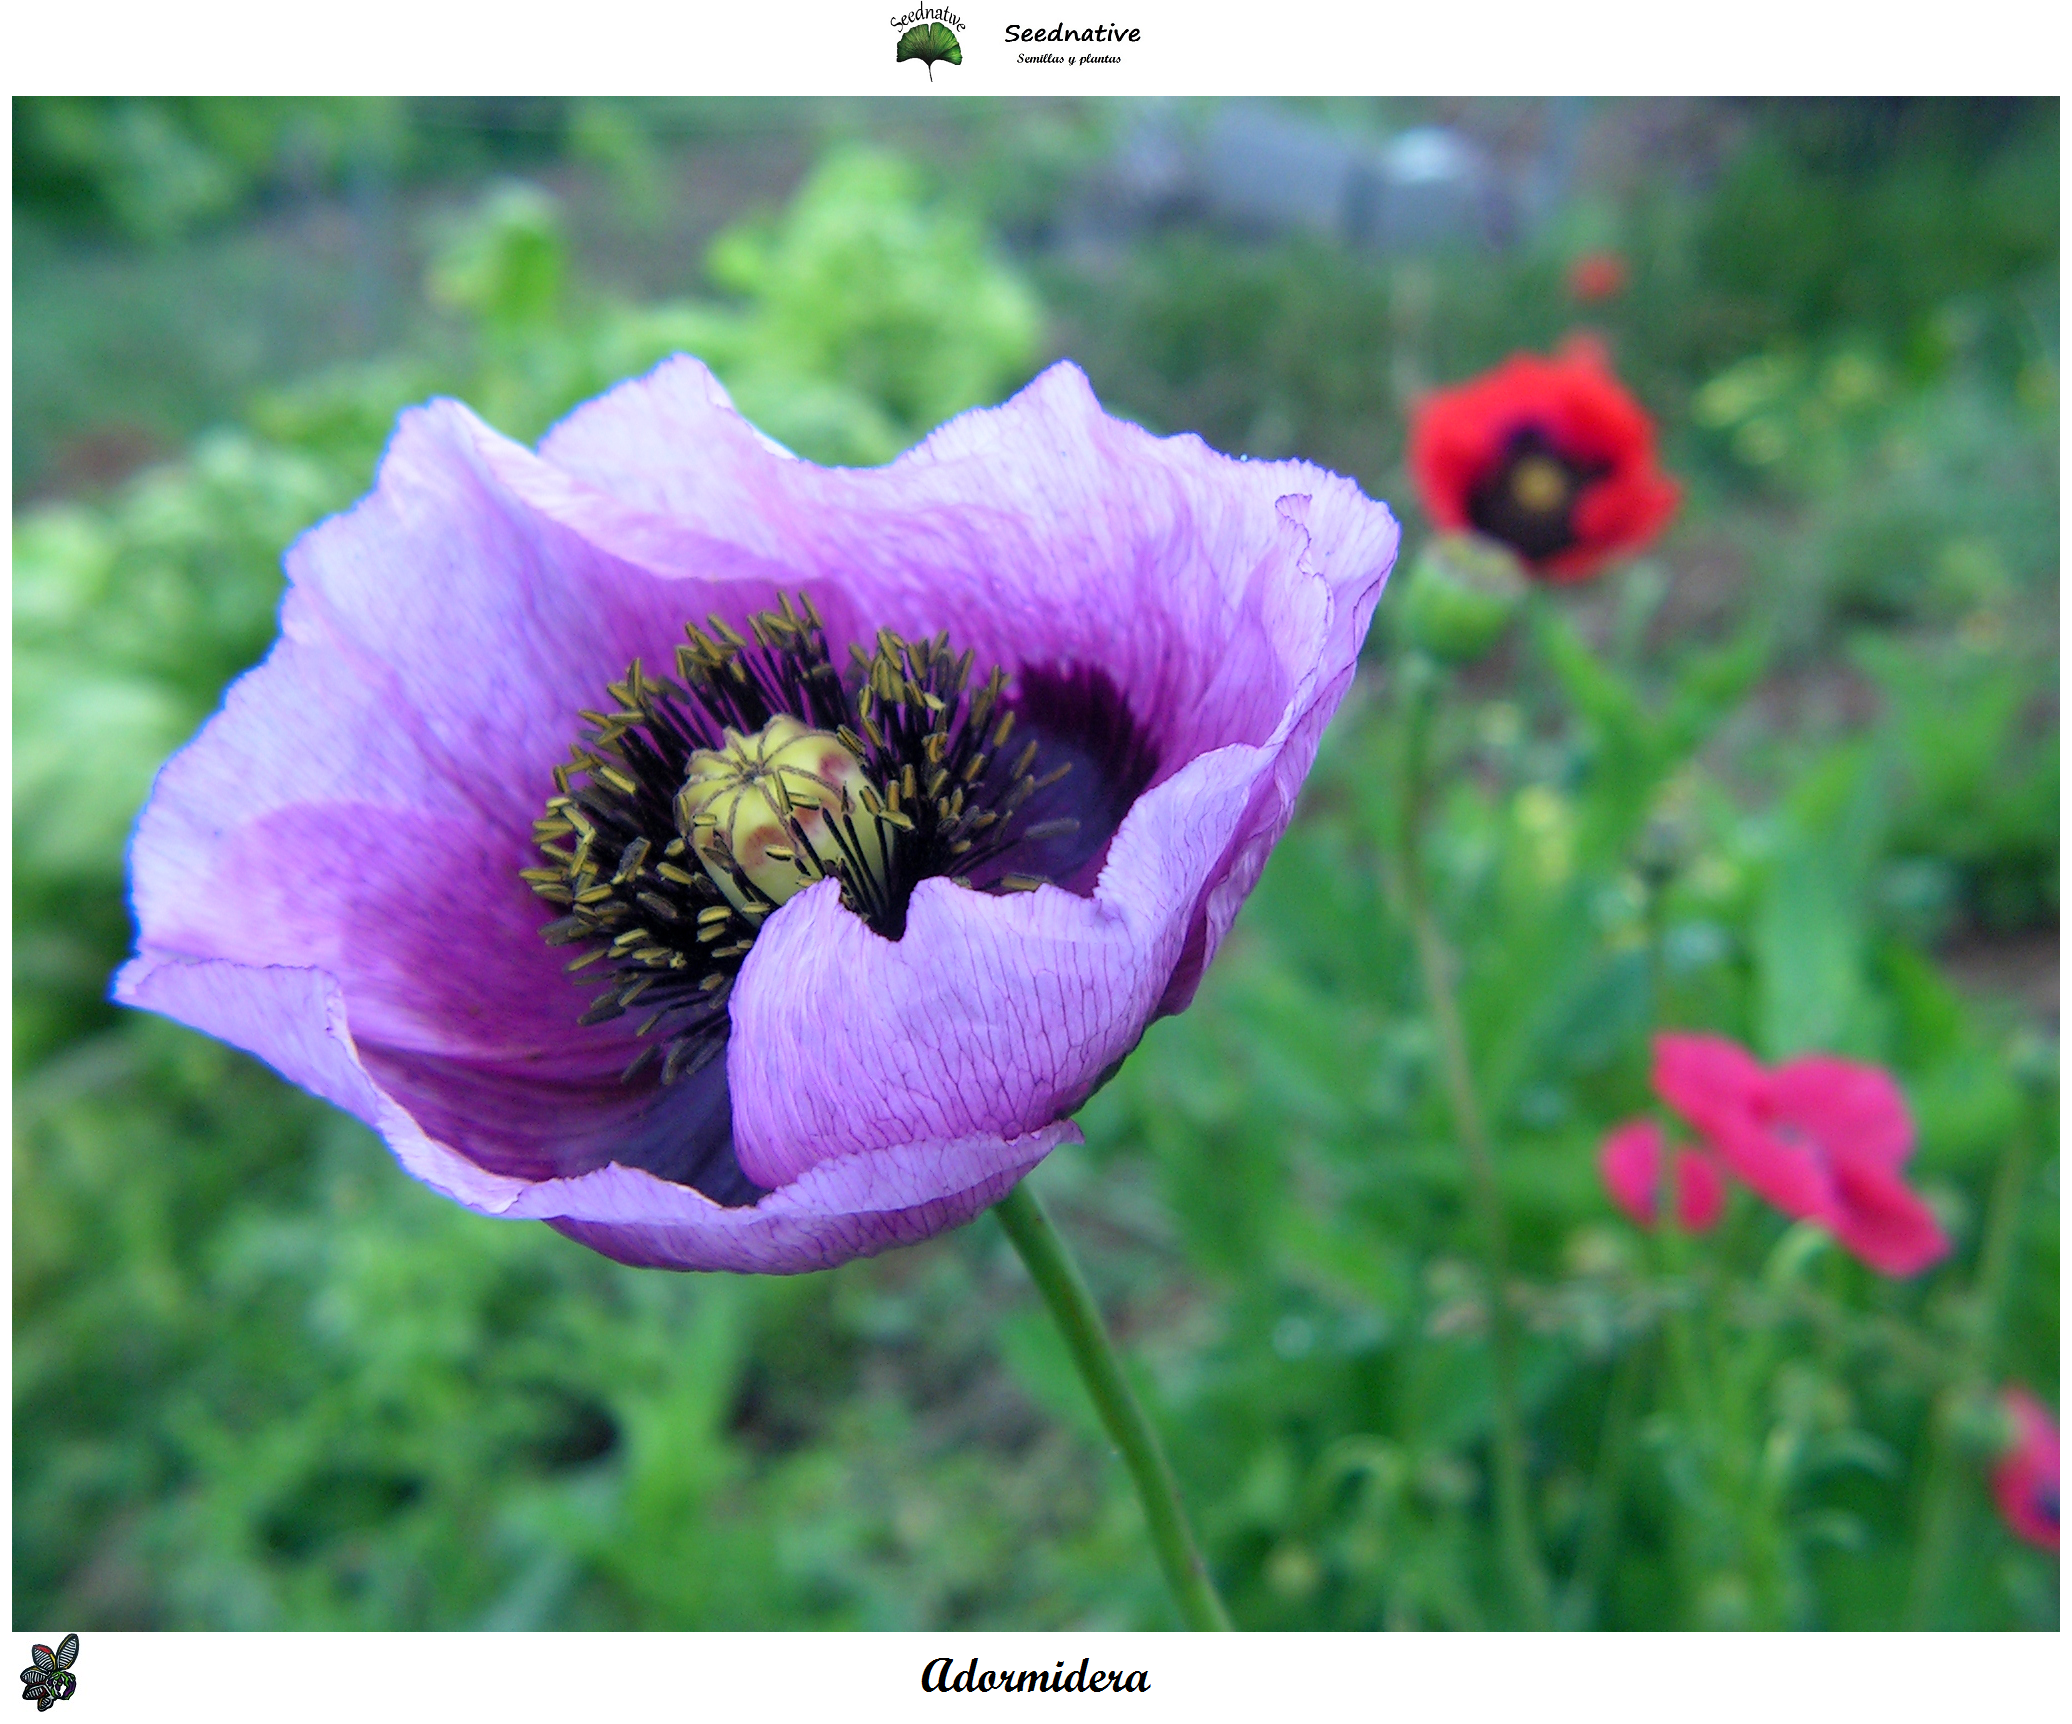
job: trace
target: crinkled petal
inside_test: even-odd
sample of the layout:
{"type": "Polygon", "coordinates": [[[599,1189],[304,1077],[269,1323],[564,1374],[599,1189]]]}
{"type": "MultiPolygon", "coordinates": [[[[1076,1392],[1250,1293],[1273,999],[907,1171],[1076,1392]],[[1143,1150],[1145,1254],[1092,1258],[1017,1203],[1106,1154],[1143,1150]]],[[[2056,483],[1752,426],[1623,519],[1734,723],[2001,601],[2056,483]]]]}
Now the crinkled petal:
{"type": "Polygon", "coordinates": [[[560,958],[536,937],[543,910],[516,875],[532,858],[531,830],[576,717],[637,653],[667,659],[687,613],[714,602],[761,602],[774,588],[659,576],[607,556],[514,497],[493,471],[519,451],[450,402],[404,415],[372,497],[307,534],[290,552],[281,639],[264,663],[232,686],[222,710],[162,772],[132,844],[133,890],[144,950],[257,965],[317,966],[337,977],[362,1044],[597,1077],[614,1073],[628,1055],[620,1036],[576,1027],[560,958]]]}
{"type": "Polygon", "coordinates": [[[885,469],[849,472],[775,457],[698,362],[681,357],[577,410],[544,440],[541,459],[580,480],[581,530],[627,557],[670,568],[686,554],[675,542],[734,532],[748,551],[800,581],[843,591],[855,615],[910,635],[945,630],[982,665],[1098,665],[1123,691],[1161,760],[1153,785],[1215,748],[1273,741],[1279,755],[1206,882],[1162,1010],[1182,1008],[1286,824],[1327,720],[1344,694],[1399,539],[1393,516],[1347,480],[1300,462],[1233,462],[1190,436],[1159,439],[1103,413],[1078,368],[1059,363],[1004,406],[962,414],[885,469]]]}
{"type": "Polygon", "coordinates": [[[1187,936],[1191,910],[1274,755],[1272,750],[1231,747],[1201,759],[1138,801],[1118,833],[1092,899],[1052,888],[994,897],[928,879],[915,890],[903,939],[888,942],[843,908],[833,882],[810,887],[769,920],[744,964],[733,998],[729,1072],[735,1103],[736,1152],[746,1173],[763,1185],[780,1184],[819,1160],[906,1139],[1025,1133],[1076,1108],[1104,1071],[1133,1047],[1162,995],[1187,936]]]}
{"type": "MultiPolygon", "coordinates": [[[[1285,831],[1327,725],[1355,675],[1358,656],[1381,587],[1377,586],[1356,594],[1350,606],[1335,588],[1326,638],[1314,672],[1296,686],[1285,735],[1276,748],[1270,770],[1261,777],[1221,859],[1213,869],[1183,951],[1157,1011],[1162,1016],[1185,1009],[1242,904],[1260,878],[1271,849],[1285,831]]],[[[1278,499],[1277,512],[1309,536],[1305,552],[1305,568],[1319,543],[1310,522],[1327,531],[1327,542],[1337,543],[1340,536],[1322,516],[1347,502],[1341,494],[1319,502],[1315,497],[1291,496],[1278,499]]],[[[1392,558],[1396,539],[1390,522],[1389,554],[1392,558]]]]}
{"type": "Polygon", "coordinates": [[[1277,728],[1297,684],[1322,659],[1326,683],[1357,646],[1397,545],[1394,518],[1349,481],[1302,462],[1235,462],[1190,436],[1161,439],[1103,413],[1078,368],[1061,362],[1003,406],[964,413],[882,470],[829,469],[773,457],[702,365],[681,357],[577,410],[543,441],[541,458],[627,506],[615,520],[592,513],[584,528],[594,539],[661,564],[673,556],[672,535],[726,535],[796,580],[820,576],[849,593],[868,623],[915,635],[945,629],[982,664],[1084,663],[1106,667],[1156,734],[1168,775],[1194,756],[1233,742],[1258,743],[1277,728]],[[1290,520],[1279,499],[1306,498],[1290,520]]]}
{"type": "Polygon", "coordinates": [[[338,985],[319,971],[143,957],[124,967],[116,994],[126,1004],[157,1010],[266,1058],[291,1079],[376,1128],[408,1173],[484,1215],[543,1220],[612,1257],[644,1266],[788,1273],[814,1270],[917,1240],[967,1220],[1002,1196],[1058,1143],[1081,1141],[1077,1126],[1058,1120],[1020,1136],[973,1133],[955,1139],[905,1142],[829,1161],[752,1207],[724,1208],[696,1191],[636,1168],[608,1165],[574,1178],[531,1180],[492,1174],[421,1129],[416,1120],[378,1085],[358,1059],[338,985]]]}
{"type": "Polygon", "coordinates": [[[1058,367],[1004,408],[964,416],[885,470],[839,473],[792,460],[740,420],[702,366],[681,360],[577,413],[534,456],[448,402],[405,415],[370,498],[294,547],[280,643],[161,778],[131,850],[141,944],[117,994],[220,1034],[369,1121],[416,1176],[486,1213],[535,1215],[628,1260],[700,1267],[808,1268],[965,1219],[1072,1132],[1060,1122],[1158,1011],[1183,1004],[1289,815],[1322,726],[1344,691],[1397,540],[1393,520],[1348,482],[1300,464],[1231,463],[1190,438],[1159,440],[1104,416],[1078,372],[1058,367]],[[575,716],[635,657],[666,664],[685,621],[715,612],[736,619],[800,588],[813,595],[838,649],[884,628],[949,635],[1010,669],[1095,668],[1119,687],[1158,767],[1110,845],[1092,898],[1054,890],[1003,900],[925,882],[897,948],[878,939],[820,891],[773,917],[740,980],[727,1064],[661,1102],[615,1079],[630,1051],[627,1023],[587,1028],[517,872],[575,716]],[[750,1208],[726,1209],[661,1172],[704,1154],[730,1115],[749,1175],[776,1189],[750,1208]],[[836,992],[790,998],[787,977],[818,965],[836,992]],[[804,959],[784,942],[832,918],[841,930],[804,959]],[[832,1017],[801,1036],[808,1006],[832,1017]]]}
{"type": "Polygon", "coordinates": [[[913,1243],[966,1222],[1002,1198],[1058,1144],[1084,1141],[1076,1124],[1055,1121],[1014,1139],[978,1134],[952,1140],[901,1144],[823,1162],[751,1209],[721,1209],[692,1193],[637,1170],[611,1166],[580,1180],[533,1187],[508,1213],[545,1219],[558,1230],[622,1262],[642,1267],[781,1273],[808,1272],[913,1243]]]}
{"type": "MultiPolygon", "coordinates": [[[[449,401],[404,414],[370,498],[305,535],[290,552],[281,638],[266,661],[231,687],[221,713],[162,771],[131,846],[141,956],[321,970],[335,980],[360,1058],[393,1102],[487,1171],[537,1179],[578,1173],[632,1153],[667,1162],[657,1133],[681,1129],[685,1099],[619,1086],[634,1023],[579,1026],[582,999],[537,931],[549,915],[517,876],[534,857],[530,832],[576,718],[636,656],[667,663],[687,616],[770,604],[778,591],[754,559],[715,542],[664,574],[602,551],[546,510],[578,486],[449,401]]],[[[307,1026],[259,1021],[246,1046],[287,1071],[307,1026]]]]}

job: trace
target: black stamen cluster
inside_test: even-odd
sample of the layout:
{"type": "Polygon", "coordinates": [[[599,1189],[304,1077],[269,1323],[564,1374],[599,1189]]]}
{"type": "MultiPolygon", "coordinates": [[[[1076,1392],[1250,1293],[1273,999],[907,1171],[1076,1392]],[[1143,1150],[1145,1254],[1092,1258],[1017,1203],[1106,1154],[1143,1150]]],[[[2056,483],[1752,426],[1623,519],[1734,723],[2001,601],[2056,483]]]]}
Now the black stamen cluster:
{"type": "Polygon", "coordinates": [[[1582,490],[1610,470],[1609,463],[1578,461],[1535,427],[1525,427],[1512,435],[1502,459],[1474,488],[1468,499],[1468,517],[1478,531],[1511,546],[1526,558],[1547,558],[1570,548],[1577,542],[1573,514],[1582,490]],[[1529,464],[1542,465],[1560,474],[1560,494],[1543,503],[1520,492],[1520,471],[1529,464]]]}
{"type": "Polygon", "coordinates": [[[701,1068],[726,1045],[728,996],[761,923],[778,903],[708,843],[703,859],[678,821],[677,802],[694,752],[720,748],[727,728],[750,736],[781,714],[837,736],[866,772],[860,803],[818,813],[842,854],[829,865],[792,814],[792,858],[803,883],[826,872],[840,879],[845,903],[888,939],[901,938],[913,886],[932,875],[985,891],[1031,890],[1045,878],[1005,868],[1016,846],[1057,838],[1075,829],[1076,819],[1031,819],[1028,800],[1066,775],[1069,763],[1039,774],[1035,742],[1009,752],[1018,715],[1004,700],[1006,676],[999,668],[971,689],[972,654],[951,655],[946,636],[910,640],[882,629],[871,653],[852,645],[853,681],[832,664],[821,618],[805,596],[749,618],[752,642],[714,615],[676,650],[677,679],[650,676],[638,660],[608,690],[614,707],[580,714],[588,729],[555,773],[556,792],[533,831],[547,865],[521,871],[535,893],[566,912],[541,930],[548,943],[582,948],[567,968],[578,975],[596,965],[602,991],[579,1020],[592,1025],[640,1011],[639,1037],[659,1031],[626,1069],[628,1079],[659,1055],[665,1085],[701,1068]],[[734,891],[723,893],[706,864],[722,866],[734,891]],[[881,845],[866,845],[857,827],[873,822],[881,845]]]}

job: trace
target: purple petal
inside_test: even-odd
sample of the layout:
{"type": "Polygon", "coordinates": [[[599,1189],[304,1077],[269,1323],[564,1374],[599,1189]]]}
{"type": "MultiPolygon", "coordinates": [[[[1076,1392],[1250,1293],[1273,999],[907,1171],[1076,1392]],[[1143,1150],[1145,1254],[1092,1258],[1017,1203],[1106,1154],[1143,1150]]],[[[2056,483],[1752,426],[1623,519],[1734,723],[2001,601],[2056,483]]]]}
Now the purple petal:
{"type": "Polygon", "coordinates": [[[1059,1143],[1082,1141],[1076,1126],[1061,1120],[1017,1137],[971,1134],[955,1140],[902,1143],[824,1163],[753,1207],[724,1208],[694,1190],[633,1167],[607,1166],[577,1177],[532,1181],[489,1173],[428,1134],[372,1078],[357,1058],[338,987],[316,971],[142,957],[127,965],[116,982],[118,1000],[166,1014],[269,1059],[283,1074],[379,1130],[407,1172],[451,1198],[487,1216],[539,1219],[620,1261],[656,1267],[790,1273],[814,1270],[920,1239],[969,1219],[1002,1196],[1059,1143]]]}
{"type": "Polygon", "coordinates": [[[728,1050],[737,1155],[751,1179],[778,1185],[821,1160],[906,1140],[1029,1132],[1077,1107],[1105,1069],[1134,1046],[1163,992],[1185,940],[1191,911],[1271,756],[1268,750],[1233,747],[1201,759],[1140,800],[1120,829],[1092,900],[1051,887],[996,898],[930,879],[915,889],[904,938],[887,942],[842,907],[833,882],[809,888],[769,920],[744,964],[732,1003],[734,1034],[728,1050]]]}
{"type": "Polygon", "coordinates": [[[1359,650],[1399,540],[1395,524],[1380,505],[1371,504],[1352,487],[1342,485],[1321,497],[1283,497],[1276,506],[1284,518],[1302,525],[1315,518],[1328,535],[1310,534],[1303,566],[1331,584],[1332,600],[1329,628],[1314,671],[1299,684],[1290,705],[1291,720],[1268,775],[1260,783],[1224,859],[1213,872],[1187,947],[1157,1011],[1160,1016],[1184,1010],[1243,902],[1258,881],[1270,851],[1291,821],[1298,793],[1314,761],[1322,733],[1354,678],[1359,650]],[[1340,571],[1365,571],[1365,559],[1381,553],[1370,586],[1353,581],[1350,592],[1329,573],[1334,559],[1340,571]],[[1380,512],[1387,531],[1383,554],[1376,522],[1339,518],[1357,513],[1356,508],[1380,512]]]}
{"type": "Polygon", "coordinates": [[[1320,687],[1351,663],[1395,550],[1392,517],[1347,480],[1300,462],[1244,463],[1216,454],[1193,435],[1161,439],[1103,413],[1078,368],[1060,362],[1002,407],[964,413],[882,470],[827,469],[773,455],[701,364],[681,357],[577,410],[543,441],[541,460],[584,481],[582,527],[596,542],[659,568],[681,567],[700,540],[723,537],[794,578],[845,589],[866,626],[916,634],[945,629],[984,664],[1088,663],[1104,666],[1153,725],[1170,773],[1196,755],[1231,742],[1263,742],[1320,658],[1320,687]],[[615,517],[596,500],[605,494],[625,505],[615,517]]]}
{"type": "Polygon", "coordinates": [[[1183,1006],[1288,818],[1323,725],[1343,692],[1397,541],[1394,521],[1348,482],[1298,463],[1232,463],[1190,437],[1160,440],[1103,415],[1077,370],[1058,366],[1002,409],[964,415],[885,470],[829,472],[784,456],[737,416],[703,367],[682,359],[576,413],[533,456],[449,402],[404,415],[373,496],[294,547],[280,644],[161,777],[131,849],[141,949],[116,991],[252,1050],[377,1128],[412,1174],[485,1213],[537,1216],[627,1261],[761,1269],[811,1268],[952,1225],[992,1201],[1074,1128],[1060,1122],[1157,1013],[1183,1006]],[[635,656],[666,665],[685,621],[716,611],[735,620],[800,587],[812,592],[837,651],[884,628],[949,636],[1011,672],[1099,673],[1120,691],[1151,782],[1074,886],[1001,899],[924,881],[900,943],[882,941],[820,887],[771,918],[742,972],[727,1063],[665,1098],[615,1080],[630,1050],[626,1023],[588,1028],[517,870],[576,717],[635,656]],[[743,1170],[773,1191],[752,1207],[724,1208],[677,1179],[725,1135],[729,1114],[743,1170]]]}
{"type": "Polygon", "coordinates": [[[1084,1141],[1076,1125],[1061,1120],[1019,1138],[981,1137],[900,1145],[826,1162],[750,1209],[726,1209],[639,1170],[611,1167],[577,1180],[535,1186],[507,1214],[536,1216],[609,1256],[635,1266],[776,1273],[813,1271],[924,1239],[972,1218],[1001,1198],[1058,1144],[1084,1141]]]}
{"type": "Polygon", "coordinates": [[[884,470],[830,470],[773,455],[701,364],[681,357],[577,410],[542,443],[542,459],[584,481],[582,529],[600,543],[661,568],[680,565],[695,541],[731,533],[750,551],[802,579],[847,588],[856,615],[910,634],[945,630],[983,664],[1098,664],[1125,693],[1163,763],[1154,783],[1216,747],[1274,739],[1278,754],[1208,879],[1159,1012],[1182,1009],[1287,822],[1325,725],[1344,693],[1399,539],[1394,518],[1349,481],[1300,462],[1233,462],[1190,435],[1161,440],[1103,413],[1078,368],[1060,362],[1003,407],[962,414],[884,470]]]}
{"type": "MultiPolygon", "coordinates": [[[[544,1175],[595,1161],[570,1135],[610,1136],[640,1105],[614,1081],[630,1055],[627,1025],[579,1027],[581,998],[536,932],[547,915],[516,875],[533,858],[530,832],[581,707],[594,705],[635,654],[666,663],[688,614],[766,602],[775,590],[746,578],[727,584],[656,575],[605,555],[517,499],[499,475],[516,469],[536,483],[569,484],[449,402],[404,415],[373,497],[308,534],[291,550],[282,637],[264,664],[231,687],[222,712],[162,771],[131,848],[134,895],[144,954],[319,969],[335,979],[356,1046],[405,1105],[468,1119],[466,1148],[487,1166],[544,1175]]],[[[282,1024],[278,1059],[263,1026],[252,1049],[285,1069],[300,1030],[282,1024]]]]}

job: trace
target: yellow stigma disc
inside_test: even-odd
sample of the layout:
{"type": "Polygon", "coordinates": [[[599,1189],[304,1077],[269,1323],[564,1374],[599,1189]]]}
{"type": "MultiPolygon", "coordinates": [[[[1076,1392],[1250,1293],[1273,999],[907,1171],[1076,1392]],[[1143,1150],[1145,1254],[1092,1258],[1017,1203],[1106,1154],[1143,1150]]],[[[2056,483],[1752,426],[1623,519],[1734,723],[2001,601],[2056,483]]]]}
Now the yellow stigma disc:
{"type": "Polygon", "coordinates": [[[1528,455],[1518,460],[1512,471],[1510,483],[1514,499],[1522,509],[1538,514],[1552,514],[1568,501],[1570,485],[1567,473],[1559,463],[1543,455],[1528,455]]]}
{"type": "Polygon", "coordinates": [[[740,910],[756,910],[783,903],[807,885],[830,874],[850,876],[859,868],[882,880],[888,839],[875,809],[882,806],[860,762],[836,736],[780,714],[751,737],[728,728],[721,749],[694,752],[673,810],[679,830],[721,892],[740,910]],[[766,902],[754,903],[739,878],[743,877],[766,902]]]}

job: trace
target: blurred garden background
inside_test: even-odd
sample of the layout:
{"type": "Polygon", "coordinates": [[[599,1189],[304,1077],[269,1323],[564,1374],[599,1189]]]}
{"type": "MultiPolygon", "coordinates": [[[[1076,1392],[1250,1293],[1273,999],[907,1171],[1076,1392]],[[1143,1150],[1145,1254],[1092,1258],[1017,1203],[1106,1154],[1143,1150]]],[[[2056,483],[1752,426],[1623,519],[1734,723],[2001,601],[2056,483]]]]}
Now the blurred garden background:
{"type": "MultiPolygon", "coordinates": [[[[16,1621],[84,1628],[1159,1627],[1173,1621],[1130,1491],[1022,1269],[990,1217],[923,1246],[792,1281],[624,1270],[539,1226],[478,1219],[404,1177],[370,1133],[222,1045],[106,1001],[129,941],[122,846],[155,771],[272,641],[286,543],[365,491],[398,407],[449,393],[528,440],[573,404],[681,349],[711,362],[750,418],[811,459],[870,464],[1070,355],[1112,411],[1233,453],[1315,460],[1394,506],[1412,556],[1430,535],[1403,468],[1407,412],[1422,393],[1587,328],[1658,423],[1684,509],[1654,550],[1587,585],[1546,591],[1439,706],[1428,869],[1508,1214],[1531,1533],[1562,1626],[2055,1628],[2058,1564],[1998,1518],[1988,1480],[2011,1439],[2003,1385],[2058,1407],[2058,114],[2056,102],[1025,103],[25,100],[14,104],[14,1568],[16,1621]],[[1928,1273],[1889,1279],[1741,1195],[1718,1231],[1663,1239],[1621,1215],[1598,1178],[1604,1133],[1647,1107],[1650,1032],[1717,1030],[1770,1059],[1822,1049],[1893,1070],[1920,1128],[1911,1174],[1954,1244],[1928,1273]]],[[[1236,1619],[1259,1628],[1480,1627],[1522,1620],[1495,1533],[1491,1325],[1466,1177],[1399,887],[1399,629],[1389,598],[1291,829],[1191,1011],[1157,1026],[1036,1180],[1120,1333],[1236,1619]]]]}

